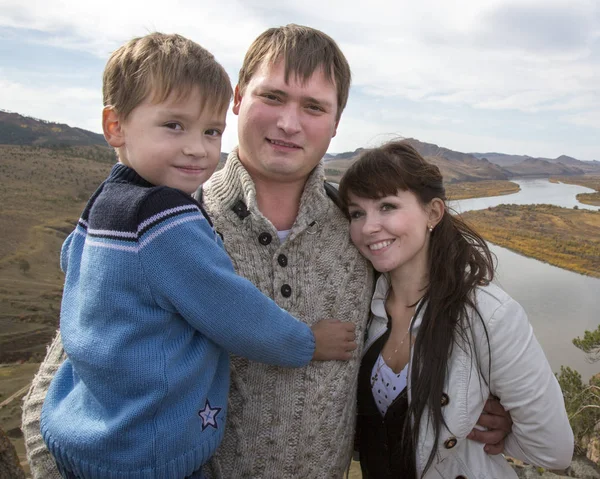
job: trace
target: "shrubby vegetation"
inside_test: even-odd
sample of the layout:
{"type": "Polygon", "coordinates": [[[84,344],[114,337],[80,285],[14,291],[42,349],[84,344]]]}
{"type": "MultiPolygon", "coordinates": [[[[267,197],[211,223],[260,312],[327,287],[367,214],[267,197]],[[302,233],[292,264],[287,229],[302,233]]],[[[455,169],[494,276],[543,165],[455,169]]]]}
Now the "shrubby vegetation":
{"type": "MultiPolygon", "coordinates": [[[[600,374],[591,378],[588,384],[583,382],[580,374],[569,367],[562,366],[557,378],[563,392],[566,408],[575,437],[576,449],[580,452],[585,452],[587,444],[594,434],[598,434],[597,428],[600,424],[600,374]]],[[[585,331],[583,338],[575,338],[572,343],[588,355],[588,360],[595,362],[600,360],[600,326],[594,331],[585,331]]]]}

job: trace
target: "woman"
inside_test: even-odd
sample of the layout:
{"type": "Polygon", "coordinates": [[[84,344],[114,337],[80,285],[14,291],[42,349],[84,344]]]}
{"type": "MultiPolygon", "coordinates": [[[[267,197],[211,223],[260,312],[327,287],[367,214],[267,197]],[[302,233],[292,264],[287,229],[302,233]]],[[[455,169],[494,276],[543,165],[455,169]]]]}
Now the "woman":
{"type": "Polygon", "coordinates": [[[573,437],[564,406],[562,393],[521,306],[491,281],[494,273],[492,256],[484,240],[457,217],[449,214],[441,174],[436,166],[428,163],[406,141],[396,141],[366,152],[349,168],[340,183],[340,194],[350,219],[350,234],[355,245],[380,274],[372,301],[370,321],[359,379],[359,390],[357,435],[363,477],[381,479],[402,477],[504,479],[517,476],[501,455],[488,455],[481,444],[467,439],[490,394],[499,398],[502,405],[512,415],[513,427],[505,442],[505,453],[529,463],[552,469],[567,468],[573,453],[573,437]]]}

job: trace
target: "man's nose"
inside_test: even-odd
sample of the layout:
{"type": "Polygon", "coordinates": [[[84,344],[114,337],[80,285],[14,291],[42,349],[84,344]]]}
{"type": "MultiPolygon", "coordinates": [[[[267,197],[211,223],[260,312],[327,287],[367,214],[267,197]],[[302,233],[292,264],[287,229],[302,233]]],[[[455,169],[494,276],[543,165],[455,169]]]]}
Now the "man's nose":
{"type": "Polygon", "coordinates": [[[287,134],[292,135],[299,132],[301,130],[300,121],[300,113],[297,106],[291,103],[282,106],[277,123],[277,126],[287,134]]]}

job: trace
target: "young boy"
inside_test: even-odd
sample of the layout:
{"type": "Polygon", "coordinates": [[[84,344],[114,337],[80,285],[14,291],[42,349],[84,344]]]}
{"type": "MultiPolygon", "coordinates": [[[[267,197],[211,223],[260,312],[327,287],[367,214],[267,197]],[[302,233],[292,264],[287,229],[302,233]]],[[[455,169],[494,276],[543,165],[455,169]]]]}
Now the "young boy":
{"type": "Polygon", "coordinates": [[[178,35],[152,34],[130,41],[113,53],[107,64],[103,80],[104,107],[102,120],[105,138],[117,151],[119,161],[88,203],[74,232],[66,239],[61,252],[61,266],[66,275],[61,312],[61,335],[68,357],[54,377],[45,400],[41,418],[41,432],[64,477],[137,479],[201,477],[201,468],[221,442],[225,423],[229,377],[229,352],[274,365],[300,367],[315,359],[348,359],[355,346],[353,325],[335,321],[322,321],[311,328],[292,317],[235,272],[203,208],[189,196],[212,174],[219,160],[227,107],[233,93],[228,76],[211,54],[197,44],[178,35]]]}

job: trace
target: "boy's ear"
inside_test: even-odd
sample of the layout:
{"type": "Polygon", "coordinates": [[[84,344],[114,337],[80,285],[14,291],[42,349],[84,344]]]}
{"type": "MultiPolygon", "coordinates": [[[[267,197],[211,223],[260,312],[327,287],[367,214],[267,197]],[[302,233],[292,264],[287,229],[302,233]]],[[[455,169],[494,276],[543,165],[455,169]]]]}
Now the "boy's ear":
{"type": "Polygon", "coordinates": [[[236,85],[234,92],[234,99],[233,106],[232,110],[235,115],[239,114],[241,104],[242,96],[240,92],[239,85],[236,85]]]}
{"type": "Polygon", "coordinates": [[[122,147],[125,143],[122,125],[119,115],[112,106],[107,106],[103,108],[102,117],[102,124],[104,136],[109,145],[115,148],[122,147]]]}

